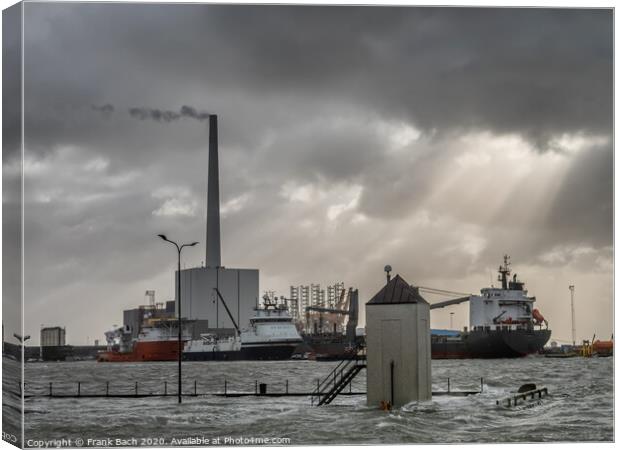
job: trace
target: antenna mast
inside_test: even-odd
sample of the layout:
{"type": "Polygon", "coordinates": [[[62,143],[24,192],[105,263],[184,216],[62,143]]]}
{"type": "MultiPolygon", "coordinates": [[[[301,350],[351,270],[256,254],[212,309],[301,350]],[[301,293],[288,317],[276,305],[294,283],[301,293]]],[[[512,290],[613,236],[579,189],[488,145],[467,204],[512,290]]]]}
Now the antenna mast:
{"type": "Polygon", "coordinates": [[[149,306],[153,308],[155,308],[155,291],[153,290],[148,290],[145,292],[145,296],[149,298],[149,306]]]}
{"type": "Polygon", "coordinates": [[[507,288],[508,290],[508,285],[507,278],[510,273],[509,264],[510,266],[510,258],[508,255],[504,255],[504,265],[499,267],[498,271],[501,275],[498,275],[498,281],[501,281],[502,285],[502,289],[506,290],[507,288]]]}

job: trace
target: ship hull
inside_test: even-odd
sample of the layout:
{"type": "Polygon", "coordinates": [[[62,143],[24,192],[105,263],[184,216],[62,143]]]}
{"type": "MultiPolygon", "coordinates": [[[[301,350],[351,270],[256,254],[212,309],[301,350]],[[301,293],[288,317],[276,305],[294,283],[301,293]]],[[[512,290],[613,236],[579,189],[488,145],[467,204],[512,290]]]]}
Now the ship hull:
{"type": "Polygon", "coordinates": [[[242,360],[241,353],[240,349],[235,351],[227,351],[197,352],[183,352],[183,360],[190,361],[235,361],[242,360]]]}
{"type": "Polygon", "coordinates": [[[291,343],[273,343],[255,344],[244,346],[238,351],[222,351],[200,352],[183,352],[183,359],[189,361],[221,361],[276,360],[286,360],[290,359],[294,351],[300,343],[293,342],[291,343]]]}
{"type": "MultiPolygon", "coordinates": [[[[355,353],[355,343],[352,343],[345,335],[339,334],[327,334],[319,335],[307,334],[303,336],[304,342],[304,351],[308,351],[312,354],[311,359],[322,360],[338,360],[343,359],[355,353]]],[[[298,348],[297,352],[301,352],[298,348]]]]}
{"type": "Polygon", "coordinates": [[[178,341],[172,340],[168,341],[137,342],[131,352],[105,351],[98,354],[97,359],[98,362],[133,362],[156,361],[178,361],[178,341]]]}
{"type": "Polygon", "coordinates": [[[242,346],[241,352],[244,359],[251,360],[285,360],[290,359],[295,349],[300,344],[298,342],[288,343],[256,344],[246,346],[242,346]]]}
{"type": "Polygon", "coordinates": [[[461,334],[460,339],[444,339],[433,335],[431,341],[431,351],[433,359],[449,359],[482,358],[490,359],[497,358],[516,358],[539,352],[549,340],[551,334],[551,330],[494,330],[490,331],[473,331],[461,334]]]}

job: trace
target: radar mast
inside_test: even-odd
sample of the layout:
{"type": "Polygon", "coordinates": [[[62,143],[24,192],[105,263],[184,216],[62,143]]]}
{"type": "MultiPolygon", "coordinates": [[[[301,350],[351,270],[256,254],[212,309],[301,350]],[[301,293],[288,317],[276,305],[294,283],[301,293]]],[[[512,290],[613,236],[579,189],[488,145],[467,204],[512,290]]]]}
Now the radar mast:
{"type": "Polygon", "coordinates": [[[501,281],[503,290],[507,290],[508,288],[508,276],[510,275],[510,271],[509,267],[511,263],[510,262],[510,258],[511,257],[506,254],[504,256],[504,265],[499,267],[498,271],[500,275],[498,277],[498,281],[501,281]]]}

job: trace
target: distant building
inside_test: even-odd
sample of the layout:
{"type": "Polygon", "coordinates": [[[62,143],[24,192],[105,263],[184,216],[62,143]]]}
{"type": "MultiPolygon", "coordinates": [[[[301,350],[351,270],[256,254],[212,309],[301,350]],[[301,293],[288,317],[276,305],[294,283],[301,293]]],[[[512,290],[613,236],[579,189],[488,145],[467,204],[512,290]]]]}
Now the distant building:
{"type": "Polygon", "coordinates": [[[55,327],[45,327],[41,328],[40,335],[40,347],[65,346],[66,344],[66,337],[65,328],[57,326],[55,327]]]}
{"type": "Polygon", "coordinates": [[[312,306],[325,307],[325,291],[321,289],[320,284],[311,284],[310,289],[310,302],[312,306]]]}
{"type": "Polygon", "coordinates": [[[310,285],[290,286],[290,293],[289,312],[295,320],[305,320],[306,308],[310,306],[332,308],[336,308],[345,289],[343,282],[337,282],[322,289],[320,284],[311,283],[310,285]]]}
{"type": "Polygon", "coordinates": [[[341,299],[343,294],[345,291],[345,287],[343,282],[338,282],[332,285],[327,286],[327,308],[336,308],[341,299]]]}
{"type": "Polygon", "coordinates": [[[289,307],[289,313],[294,320],[300,320],[300,308],[299,287],[290,286],[290,292],[288,305],[289,307]]]}

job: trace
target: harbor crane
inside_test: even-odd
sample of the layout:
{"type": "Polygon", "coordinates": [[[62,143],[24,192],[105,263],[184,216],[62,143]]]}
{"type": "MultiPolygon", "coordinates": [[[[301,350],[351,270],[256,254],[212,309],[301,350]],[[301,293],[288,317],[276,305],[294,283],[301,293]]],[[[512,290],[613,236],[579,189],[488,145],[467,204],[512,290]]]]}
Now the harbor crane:
{"type": "Polygon", "coordinates": [[[327,308],[315,306],[306,307],[306,312],[307,326],[309,329],[310,315],[311,311],[318,313],[322,332],[322,314],[325,313],[336,315],[341,317],[340,322],[342,324],[346,315],[348,319],[345,330],[345,334],[350,341],[354,342],[356,338],[356,329],[358,321],[358,306],[359,302],[357,289],[349,288],[346,303],[344,300],[344,291],[336,308],[327,308]]]}
{"type": "MultiPolygon", "coordinates": [[[[350,311],[345,308],[350,299],[345,300],[345,295],[346,291],[343,289],[338,302],[335,306],[335,308],[330,308],[319,306],[308,306],[305,308],[306,316],[306,327],[309,331],[310,327],[311,312],[318,313],[318,327],[315,321],[315,334],[318,332],[323,332],[323,313],[340,316],[340,319],[335,319],[331,321],[333,324],[333,332],[336,333],[338,325],[343,325],[344,321],[344,316],[350,315],[350,311]]],[[[351,289],[349,289],[349,297],[351,294],[351,289]]]]}
{"type": "Polygon", "coordinates": [[[216,288],[213,288],[223,305],[234,327],[238,334],[242,333],[241,332],[235,320],[226,303],[218,288],[214,287],[216,288]]]}
{"type": "Polygon", "coordinates": [[[435,303],[430,305],[430,309],[436,309],[454,305],[462,303],[469,301],[472,294],[458,292],[419,286],[421,287],[417,287],[418,290],[425,293],[445,296],[459,296],[456,298],[435,303]]]}

